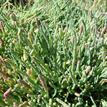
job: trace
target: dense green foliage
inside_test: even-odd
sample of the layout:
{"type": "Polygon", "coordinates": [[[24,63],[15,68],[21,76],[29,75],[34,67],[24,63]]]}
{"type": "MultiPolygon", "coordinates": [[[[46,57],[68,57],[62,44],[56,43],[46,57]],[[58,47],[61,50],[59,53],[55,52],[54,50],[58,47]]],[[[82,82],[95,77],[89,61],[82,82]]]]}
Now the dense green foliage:
{"type": "Polygon", "coordinates": [[[75,1],[67,0],[35,0],[33,5],[27,4],[23,6],[6,2],[5,0],[0,2],[0,107],[18,107],[92,107],[99,107],[107,105],[107,41],[107,17],[105,12],[106,10],[106,4],[104,0],[97,0],[93,4],[93,0],[73,0],[75,1]]]}

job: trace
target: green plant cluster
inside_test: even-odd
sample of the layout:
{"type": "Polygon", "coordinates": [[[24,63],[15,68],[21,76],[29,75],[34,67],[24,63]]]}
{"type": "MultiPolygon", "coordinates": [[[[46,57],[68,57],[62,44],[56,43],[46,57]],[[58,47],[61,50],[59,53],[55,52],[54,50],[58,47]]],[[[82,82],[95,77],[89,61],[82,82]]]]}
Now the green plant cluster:
{"type": "Polygon", "coordinates": [[[22,5],[14,5],[8,1],[0,3],[0,107],[64,107],[106,107],[107,103],[107,18],[105,10],[106,7],[104,2],[100,2],[95,4],[92,0],[87,1],[83,0],[73,0],[75,1],[67,0],[35,0],[34,4],[30,5],[20,6],[22,5]]]}

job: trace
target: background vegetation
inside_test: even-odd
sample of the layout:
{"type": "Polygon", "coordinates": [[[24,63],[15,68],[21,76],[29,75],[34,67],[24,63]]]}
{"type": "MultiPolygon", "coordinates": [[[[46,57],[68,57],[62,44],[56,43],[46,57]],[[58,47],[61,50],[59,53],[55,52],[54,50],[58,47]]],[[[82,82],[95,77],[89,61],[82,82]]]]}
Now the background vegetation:
{"type": "Polygon", "coordinates": [[[2,0],[0,3],[0,107],[64,107],[107,107],[107,16],[106,9],[107,5],[106,0],[43,0],[38,0],[32,1],[28,3],[27,2],[22,4],[18,3],[13,3],[8,1],[2,0]]]}

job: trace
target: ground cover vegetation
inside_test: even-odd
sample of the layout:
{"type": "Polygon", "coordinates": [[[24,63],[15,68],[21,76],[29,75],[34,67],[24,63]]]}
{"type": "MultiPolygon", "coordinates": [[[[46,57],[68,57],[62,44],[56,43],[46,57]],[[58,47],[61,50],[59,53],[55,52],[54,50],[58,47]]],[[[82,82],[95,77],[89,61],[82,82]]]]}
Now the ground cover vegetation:
{"type": "Polygon", "coordinates": [[[107,12],[107,4],[106,0],[38,0],[22,1],[0,0],[0,107],[107,107],[107,12]]]}

